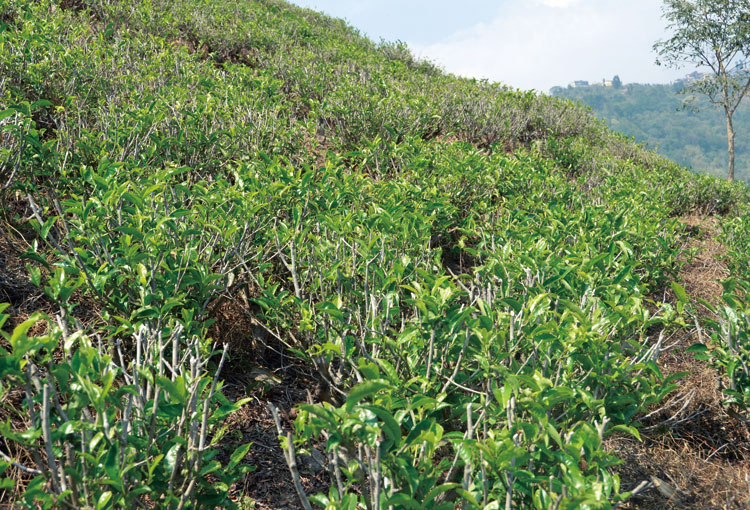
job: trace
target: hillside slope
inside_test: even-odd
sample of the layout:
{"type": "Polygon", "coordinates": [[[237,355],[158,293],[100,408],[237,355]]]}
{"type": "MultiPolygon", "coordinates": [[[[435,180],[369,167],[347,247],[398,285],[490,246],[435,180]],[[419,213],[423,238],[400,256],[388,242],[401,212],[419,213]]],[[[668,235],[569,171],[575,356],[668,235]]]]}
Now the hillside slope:
{"type": "Polygon", "coordinates": [[[573,103],[446,74],[397,44],[373,44],[342,22],[277,0],[230,3],[202,0],[117,2],[0,0],[0,263],[1,389],[0,500],[28,508],[347,508],[613,508],[619,505],[747,505],[743,487],[732,490],[748,469],[746,422],[750,397],[747,186],[697,175],[626,140],[573,103]],[[732,418],[732,456],[697,432],[672,464],[639,464],[639,437],[660,453],[702,421],[732,418]],[[711,239],[723,246],[725,272],[699,280],[719,288],[717,277],[734,276],[708,297],[686,283],[704,221],[712,221],[711,239]],[[717,463],[715,491],[703,494],[682,486],[679,498],[664,494],[681,459],[717,463]],[[728,391],[709,394],[710,413],[682,391],[699,373],[728,391]],[[674,370],[673,355],[689,370],[674,370]]]}

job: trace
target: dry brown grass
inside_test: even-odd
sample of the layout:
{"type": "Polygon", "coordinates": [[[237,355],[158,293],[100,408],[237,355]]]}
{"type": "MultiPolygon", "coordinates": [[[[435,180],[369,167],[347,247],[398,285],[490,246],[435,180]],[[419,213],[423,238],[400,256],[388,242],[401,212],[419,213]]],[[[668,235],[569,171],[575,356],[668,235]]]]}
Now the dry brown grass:
{"type": "Polygon", "coordinates": [[[695,250],[695,256],[683,266],[680,276],[683,285],[690,296],[694,298],[701,298],[713,303],[720,297],[723,290],[719,280],[729,277],[729,272],[722,260],[725,250],[717,238],[720,227],[720,222],[718,218],[695,215],[690,215],[682,218],[692,236],[688,241],[687,248],[695,250]]]}
{"type": "Polygon", "coordinates": [[[631,489],[643,480],[664,484],[661,491],[655,486],[629,502],[625,508],[642,509],[680,508],[735,509],[750,508],[750,431],[746,425],[732,416],[720,405],[721,396],[718,374],[704,363],[695,360],[682,345],[663,357],[660,361],[664,373],[690,372],[679,382],[680,387],[668,398],[659,412],[643,421],[642,442],[623,437],[610,438],[607,447],[625,461],[618,469],[625,489],[631,489]],[[675,493],[670,498],[666,494],[672,489],[675,493]]]}
{"type": "Polygon", "coordinates": [[[739,462],[730,462],[697,449],[694,438],[685,438],[669,434],[664,434],[653,438],[647,436],[642,443],[622,437],[609,441],[609,447],[625,462],[618,468],[625,489],[632,489],[635,485],[632,481],[650,480],[652,488],[631,499],[621,508],[649,510],[666,509],[750,509],[750,465],[747,461],[739,462]]]}

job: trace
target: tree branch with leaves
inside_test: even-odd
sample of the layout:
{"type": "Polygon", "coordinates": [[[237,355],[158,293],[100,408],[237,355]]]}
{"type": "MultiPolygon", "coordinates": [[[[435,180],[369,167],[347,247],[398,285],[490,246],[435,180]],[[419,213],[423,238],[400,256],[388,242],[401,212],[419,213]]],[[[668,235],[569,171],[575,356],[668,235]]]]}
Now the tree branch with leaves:
{"type": "Polygon", "coordinates": [[[663,16],[668,22],[671,37],[657,42],[653,47],[658,55],[656,64],[678,68],[689,65],[710,70],[700,79],[687,85],[681,92],[685,94],[696,93],[705,95],[714,106],[724,111],[726,120],[728,149],[728,180],[734,180],[735,157],[735,132],[733,122],[734,114],[750,88],[750,71],[745,64],[750,57],[750,0],[665,0],[663,7],[663,16]]]}

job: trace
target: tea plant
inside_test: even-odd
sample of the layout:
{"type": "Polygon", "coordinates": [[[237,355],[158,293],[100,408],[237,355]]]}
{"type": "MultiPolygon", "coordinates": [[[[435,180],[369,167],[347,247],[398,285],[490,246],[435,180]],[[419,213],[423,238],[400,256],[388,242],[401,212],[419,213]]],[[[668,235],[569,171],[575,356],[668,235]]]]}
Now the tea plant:
{"type": "Polygon", "coordinates": [[[747,247],[750,242],[750,215],[746,214],[728,219],[722,223],[722,238],[723,242],[728,248],[728,253],[726,259],[734,274],[740,274],[747,278],[750,277],[750,255],[747,250],[747,247]]]}
{"type": "Polygon", "coordinates": [[[722,223],[722,239],[727,248],[725,259],[735,276],[722,281],[723,291],[720,303],[714,304],[702,301],[702,305],[712,314],[705,320],[705,332],[709,337],[690,348],[697,358],[711,363],[718,371],[721,378],[720,385],[727,396],[724,403],[746,413],[750,405],[750,343],[747,335],[750,330],[750,310],[748,306],[748,293],[750,286],[747,279],[748,269],[747,241],[750,240],[747,214],[727,219],[722,223]]]}
{"type": "Polygon", "coordinates": [[[747,302],[747,294],[750,287],[746,281],[730,279],[723,282],[724,290],[721,303],[714,308],[708,303],[703,304],[715,313],[715,317],[707,320],[707,331],[710,335],[710,347],[704,344],[695,344],[690,350],[695,353],[698,359],[709,361],[716,367],[727,382],[722,388],[727,397],[724,403],[736,406],[745,413],[750,406],[750,333],[750,309],[747,302]]]}
{"type": "MultiPolygon", "coordinates": [[[[216,458],[217,450],[212,448],[222,438],[221,419],[242,405],[228,402],[220,393],[222,385],[218,378],[227,352],[222,354],[213,376],[207,374],[210,356],[202,355],[198,337],[183,339],[184,328],[178,324],[157,331],[153,325],[143,324],[131,335],[135,357],[128,358],[129,346],[118,340],[115,345],[104,346],[102,338],[92,338],[79,329],[72,329],[63,315],[53,320],[37,314],[15,328],[11,334],[1,333],[10,346],[10,351],[2,351],[3,399],[8,390],[17,387],[24,388],[24,402],[13,422],[24,424],[20,429],[8,422],[1,425],[3,437],[30,450],[34,465],[24,466],[3,455],[2,472],[12,465],[32,477],[17,502],[22,508],[117,508],[154,503],[163,508],[209,508],[233,506],[228,497],[229,487],[250,467],[241,463],[250,445],[239,446],[224,466],[216,458]],[[28,332],[40,323],[46,323],[47,334],[30,336],[28,332]]],[[[1,315],[0,325],[9,318],[1,315]]]]}

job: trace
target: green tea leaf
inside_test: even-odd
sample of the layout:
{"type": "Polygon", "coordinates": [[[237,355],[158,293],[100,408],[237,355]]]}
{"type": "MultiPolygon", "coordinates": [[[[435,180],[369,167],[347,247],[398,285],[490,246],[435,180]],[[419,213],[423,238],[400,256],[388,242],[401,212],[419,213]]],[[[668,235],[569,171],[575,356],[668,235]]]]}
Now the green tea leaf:
{"type": "Polygon", "coordinates": [[[249,451],[252,443],[247,443],[236,448],[230,457],[230,461],[226,468],[227,470],[231,470],[241,462],[245,457],[249,451]]]}
{"type": "Polygon", "coordinates": [[[678,299],[682,302],[688,302],[689,300],[688,296],[684,288],[676,282],[672,282],[671,287],[678,299]]]}
{"type": "Polygon", "coordinates": [[[369,381],[366,381],[355,386],[351,389],[346,399],[346,407],[347,411],[351,411],[354,406],[355,405],[362,400],[390,387],[390,383],[384,380],[373,380],[369,381]]]}

